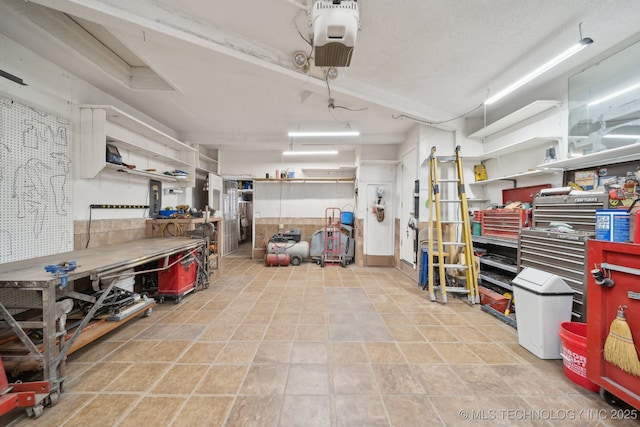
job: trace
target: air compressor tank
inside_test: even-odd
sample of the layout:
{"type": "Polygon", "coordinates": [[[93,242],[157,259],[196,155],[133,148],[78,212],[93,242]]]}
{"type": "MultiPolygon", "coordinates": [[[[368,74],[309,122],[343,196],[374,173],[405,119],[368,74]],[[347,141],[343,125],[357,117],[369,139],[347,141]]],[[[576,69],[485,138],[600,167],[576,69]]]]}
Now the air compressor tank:
{"type": "Polygon", "coordinates": [[[285,253],[268,253],[265,258],[265,262],[267,266],[287,266],[290,264],[291,258],[289,254],[285,253]]]}
{"type": "Polygon", "coordinates": [[[290,255],[292,265],[296,266],[301,264],[303,260],[309,257],[309,243],[306,241],[301,241],[297,242],[293,240],[287,240],[285,241],[270,241],[267,245],[267,254],[272,254],[285,253],[290,255]]]}

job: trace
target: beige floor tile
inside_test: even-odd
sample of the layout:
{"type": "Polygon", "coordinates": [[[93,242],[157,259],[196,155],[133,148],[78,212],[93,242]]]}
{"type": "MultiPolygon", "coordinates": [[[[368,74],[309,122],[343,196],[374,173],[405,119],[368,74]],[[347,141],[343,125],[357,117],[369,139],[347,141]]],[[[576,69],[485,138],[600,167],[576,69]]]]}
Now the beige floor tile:
{"type": "Polygon", "coordinates": [[[288,365],[284,364],[262,364],[251,366],[241,387],[239,394],[244,395],[279,395],[284,393],[288,375],[288,365]]]}
{"type": "Polygon", "coordinates": [[[150,389],[170,368],[172,364],[166,363],[140,363],[133,364],[112,382],[104,389],[111,392],[144,392],[150,389]]]}
{"type": "Polygon", "coordinates": [[[279,416],[282,406],[283,396],[239,396],[236,400],[224,425],[227,427],[234,427],[238,426],[245,427],[257,427],[274,426],[278,425],[279,416]]]}
{"type": "Polygon", "coordinates": [[[329,396],[325,395],[319,396],[306,396],[286,395],[284,399],[280,421],[281,426],[328,427],[332,425],[331,418],[331,404],[329,396]]]}
{"type": "Polygon", "coordinates": [[[449,364],[469,364],[474,363],[479,364],[484,362],[464,343],[458,343],[432,342],[431,345],[440,356],[449,364]]]}
{"type": "Polygon", "coordinates": [[[361,363],[369,363],[370,361],[367,351],[362,342],[330,342],[329,359],[330,363],[346,364],[361,363]]]}
{"type": "Polygon", "coordinates": [[[186,395],[191,394],[193,390],[208,370],[208,366],[204,365],[174,365],[163,375],[152,390],[152,394],[182,394],[186,395]]]}
{"type": "Polygon", "coordinates": [[[409,365],[397,364],[374,364],[372,368],[382,395],[403,395],[424,394],[424,390],[415,374],[409,365]]]}
{"type": "Polygon", "coordinates": [[[377,396],[363,395],[337,395],[335,398],[336,414],[336,425],[340,427],[355,426],[381,427],[389,425],[381,398],[377,396]]]}
{"type": "Polygon", "coordinates": [[[289,342],[277,342],[265,341],[260,344],[253,359],[253,363],[289,363],[292,351],[293,343],[289,342]]]}
{"type": "MultiPolygon", "coordinates": [[[[235,365],[212,365],[208,371],[200,376],[202,380],[196,388],[192,386],[196,394],[219,394],[223,395],[236,394],[244,380],[249,366],[235,365]]],[[[200,366],[198,365],[184,365],[187,366],[200,366]]]]}
{"type": "Polygon", "coordinates": [[[231,337],[230,340],[235,341],[257,341],[261,340],[266,330],[267,326],[266,324],[241,324],[235,332],[231,337]]]}
{"type": "Polygon", "coordinates": [[[433,348],[429,343],[421,342],[417,343],[398,343],[398,345],[408,361],[413,364],[432,363],[444,363],[444,361],[433,348]]]}
{"type": "Polygon", "coordinates": [[[186,397],[157,397],[152,396],[143,398],[139,403],[137,403],[118,426],[125,427],[135,427],[143,425],[161,425],[165,424],[174,417],[180,408],[186,400],[186,397]]]}
{"type": "Polygon", "coordinates": [[[259,344],[258,342],[228,342],[215,358],[215,363],[227,364],[248,363],[252,362],[259,344]]]}
{"type": "Polygon", "coordinates": [[[382,343],[378,342],[370,343],[366,342],[365,345],[367,352],[372,363],[406,363],[404,356],[395,343],[391,342],[386,342],[382,343]]]}
{"type": "Polygon", "coordinates": [[[175,417],[172,426],[177,427],[210,426],[222,426],[233,403],[234,398],[225,396],[192,396],[187,401],[175,417]]]}
{"type": "Polygon", "coordinates": [[[460,342],[459,338],[454,334],[445,326],[433,325],[427,326],[417,326],[417,328],[425,338],[426,341],[431,343],[440,342],[460,342]]]}
{"type": "Polygon", "coordinates": [[[293,345],[291,357],[291,363],[304,364],[304,363],[319,364],[327,363],[328,359],[328,346],[326,342],[294,342],[293,345]]]}
{"type": "Polygon", "coordinates": [[[79,411],[69,418],[64,425],[75,427],[102,427],[106,425],[112,425],[117,419],[137,402],[140,396],[124,395],[111,395],[107,394],[98,396],[92,400],[79,411]]]}
{"type": "Polygon", "coordinates": [[[335,394],[365,394],[369,395],[373,394],[378,395],[378,387],[370,364],[337,364],[330,367],[331,371],[333,390],[335,394]]]}
{"type": "Polygon", "coordinates": [[[205,364],[212,363],[224,346],[225,342],[196,342],[184,352],[178,361],[180,363],[196,363],[205,364]]]}
{"type": "Polygon", "coordinates": [[[471,391],[467,385],[463,382],[449,365],[443,364],[422,364],[418,365],[412,365],[416,376],[421,383],[427,395],[431,396],[444,395],[470,395],[471,391]]]}
{"type": "Polygon", "coordinates": [[[268,328],[262,340],[269,341],[291,341],[295,340],[297,324],[271,324],[268,328]]]}
{"type": "Polygon", "coordinates": [[[425,341],[424,337],[416,327],[411,325],[407,325],[405,326],[388,326],[389,331],[397,342],[416,342],[425,341]]]}
{"type": "Polygon", "coordinates": [[[394,396],[388,395],[382,397],[391,425],[396,426],[422,426],[426,427],[433,426],[442,426],[442,423],[437,412],[428,397],[423,395],[419,396],[394,396]]]}
{"type": "Polygon", "coordinates": [[[329,394],[329,374],[327,365],[301,364],[291,364],[286,389],[286,395],[320,395],[329,394]]]}

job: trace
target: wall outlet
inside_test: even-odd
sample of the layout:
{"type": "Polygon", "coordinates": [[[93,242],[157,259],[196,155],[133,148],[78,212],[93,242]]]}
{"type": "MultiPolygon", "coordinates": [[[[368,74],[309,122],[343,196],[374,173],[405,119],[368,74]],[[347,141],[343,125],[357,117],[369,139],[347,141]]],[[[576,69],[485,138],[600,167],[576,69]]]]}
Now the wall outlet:
{"type": "Polygon", "coordinates": [[[279,230],[280,230],[284,229],[284,225],[283,224],[279,224],[279,227],[278,225],[279,230]]]}

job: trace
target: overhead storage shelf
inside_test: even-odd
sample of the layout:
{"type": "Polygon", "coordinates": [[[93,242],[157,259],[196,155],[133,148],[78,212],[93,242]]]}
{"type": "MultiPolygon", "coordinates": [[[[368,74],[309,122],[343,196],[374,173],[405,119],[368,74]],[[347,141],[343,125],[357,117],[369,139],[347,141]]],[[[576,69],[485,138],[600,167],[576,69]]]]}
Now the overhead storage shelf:
{"type": "Polygon", "coordinates": [[[496,158],[504,155],[511,154],[524,149],[528,149],[546,145],[552,142],[556,142],[562,138],[559,136],[552,136],[550,137],[534,137],[512,143],[497,149],[487,151],[480,155],[472,156],[462,156],[465,159],[480,161],[492,158],[496,158]]]}
{"type": "Polygon", "coordinates": [[[181,151],[196,151],[196,149],[157,129],[119,109],[110,105],[81,105],[80,109],[101,109],[105,111],[107,120],[131,131],[144,136],[164,146],[181,151]]]}
{"type": "Polygon", "coordinates": [[[195,174],[195,161],[198,153],[196,148],[190,146],[114,107],[109,105],[81,105],[80,110],[80,134],[82,143],[80,145],[80,177],[85,178],[95,178],[103,169],[121,169],[128,174],[167,181],[183,183],[188,186],[194,186],[195,182],[191,179],[176,179],[161,172],[177,169],[185,171],[192,178],[195,174]],[[119,149],[125,163],[135,163],[141,169],[131,169],[106,162],[106,143],[112,144],[119,149]],[[144,167],[152,167],[162,170],[159,174],[142,171],[144,167]],[[132,160],[128,159],[133,153],[137,157],[132,160]],[[142,160],[143,166],[138,163],[142,160]]]}
{"type": "Polygon", "coordinates": [[[537,166],[540,168],[553,168],[576,169],[586,168],[606,164],[610,164],[626,162],[640,159],[640,143],[636,143],[627,146],[610,149],[608,150],[568,159],[555,161],[537,166]]]}
{"type": "Polygon", "coordinates": [[[534,116],[561,104],[556,100],[538,100],[490,124],[468,136],[470,139],[482,139],[499,132],[534,116]]]}
{"type": "Polygon", "coordinates": [[[472,185],[484,185],[500,181],[511,181],[523,178],[554,174],[557,174],[562,172],[561,168],[556,169],[548,168],[544,169],[538,169],[517,174],[484,180],[485,181],[470,182],[467,184],[472,185]]]}

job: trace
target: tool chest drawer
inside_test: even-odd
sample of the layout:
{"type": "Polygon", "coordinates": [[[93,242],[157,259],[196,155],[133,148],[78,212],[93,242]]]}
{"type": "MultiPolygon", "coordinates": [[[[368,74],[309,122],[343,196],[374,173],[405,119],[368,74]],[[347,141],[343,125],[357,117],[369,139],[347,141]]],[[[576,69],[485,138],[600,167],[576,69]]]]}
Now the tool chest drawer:
{"type": "Polygon", "coordinates": [[[484,236],[493,236],[505,238],[517,238],[521,228],[529,226],[528,215],[529,211],[525,209],[495,209],[491,210],[486,210],[482,211],[482,229],[481,234],[484,236]]]}

